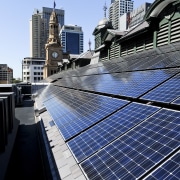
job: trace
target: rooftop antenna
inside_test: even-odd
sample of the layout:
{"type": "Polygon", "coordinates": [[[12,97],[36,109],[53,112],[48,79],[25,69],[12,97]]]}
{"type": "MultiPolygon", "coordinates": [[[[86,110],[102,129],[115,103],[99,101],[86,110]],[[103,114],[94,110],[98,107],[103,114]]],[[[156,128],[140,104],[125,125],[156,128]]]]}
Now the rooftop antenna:
{"type": "Polygon", "coordinates": [[[106,17],[106,9],[107,11],[106,1],[105,4],[103,7],[104,13],[104,17],[106,17]]]}
{"type": "Polygon", "coordinates": [[[88,43],[89,45],[89,51],[91,51],[91,43],[90,38],[88,43]]]}

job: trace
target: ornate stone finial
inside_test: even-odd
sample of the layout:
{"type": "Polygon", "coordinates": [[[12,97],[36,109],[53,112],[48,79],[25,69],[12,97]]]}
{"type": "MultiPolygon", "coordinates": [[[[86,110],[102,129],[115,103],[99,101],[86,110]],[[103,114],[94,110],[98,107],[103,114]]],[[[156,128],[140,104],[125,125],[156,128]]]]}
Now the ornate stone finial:
{"type": "Polygon", "coordinates": [[[106,17],[106,9],[107,11],[106,1],[105,4],[103,7],[104,13],[104,17],[106,17]]]}
{"type": "Polygon", "coordinates": [[[91,43],[90,38],[88,43],[89,45],[89,51],[91,51],[91,43]]]}

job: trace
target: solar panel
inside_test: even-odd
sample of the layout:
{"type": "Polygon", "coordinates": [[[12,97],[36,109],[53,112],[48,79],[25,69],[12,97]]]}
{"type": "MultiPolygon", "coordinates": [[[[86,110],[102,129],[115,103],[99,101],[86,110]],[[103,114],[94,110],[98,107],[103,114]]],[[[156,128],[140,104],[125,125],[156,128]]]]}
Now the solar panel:
{"type": "Polygon", "coordinates": [[[165,54],[159,54],[155,51],[157,50],[151,50],[153,51],[144,52],[140,54],[137,56],[133,55],[122,58],[121,56],[121,58],[109,61],[101,62],[101,64],[100,65],[93,68],[89,68],[89,71],[87,68],[83,67],[79,73],[78,76],[89,75],[96,74],[109,73],[122,72],[139,70],[156,69],[160,68],[173,67],[177,67],[179,65],[179,52],[173,52],[173,54],[171,54],[171,52],[165,54]]]}
{"type": "MultiPolygon", "coordinates": [[[[123,62],[122,60],[118,62],[117,60],[116,65],[117,66],[112,65],[112,67],[114,66],[114,68],[109,68],[111,67],[112,62],[111,61],[107,62],[109,67],[107,73],[121,72],[130,71],[141,70],[156,69],[170,67],[176,67],[180,65],[179,56],[179,52],[174,52],[170,50],[170,52],[165,54],[158,54],[155,49],[150,51],[144,52],[140,54],[137,55],[139,56],[131,55],[126,57],[125,56],[123,62]]],[[[169,47],[168,45],[168,49],[170,49],[169,47]]]]}
{"type": "Polygon", "coordinates": [[[173,102],[172,101],[180,96],[180,74],[177,75],[161,85],[156,88],[143,96],[142,97],[141,99],[144,99],[152,101],[155,101],[167,103],[173,102]]]}
{"type": "Polygon", "coordinates": [[[156,180],[162,179],[171,180],[169,179],[174,180],[179,180],[180,178],[180,152],[177,152],[174,156],[170,158],[161,166],[156,169],[146,178],[144,179],[147,180],[153,180],[151,179],[156,180]]]}
{"type": "Polygon", "coordinates": [[[32,94],[36,93],[40,93],[39,94],[48,86],[45,84],[32,84],[31,87],[32,94]]]}
{"type": "MultiPolygon", "coordinates": [[[[75,118],[82,115],[81,114],[79,110],[81,106],[84,106],[84,109],[88,104],[96,102],[95,101],[95,97],[96,99],[97,95],[86,93],[82,93],[84,92],[79,93],[76,91],[68,90],[70,91],[64,91],[59,94],[59,95],[55,96],[47,101],[44,102],[44,104],[49,112],[50,112],[53,119],[55,120],[62,117],[61,118],[61,121],[58,123],[63,125],[64,123],[69,122],[69,117],[72,121],[73,118],[75,118]],[[60,116],[65,116],[63,117],[60,116]],[[65,119],[68,118],[67,120],[65,119]]],[[[87,111],[93,110],[92,106],[91,109],[87,109],[87,111]]]]}
{"type": "Polygon", "coordinates": [[[101,122],[94,126],[78,136],[69,141],[68,144],[76,159],[79,162],[83,160],[97,151],[101,148],[120,136],[124,133],[132,128],[145,119],[149,116],[156,112],[159,108],[157,107],[145,105],[137,103],[132,103],[130,104],[119,111],[115,113],[101,122]]]}
{"type": "Polygon", "coordinates": [[[138,97],[145,93],[156,86],[161,83],[165,80],[169,78],[178,72],[180,71],[178,70],[155,70],[157,71],[153,71],[137,72],[133,74],[132,73],[133,78],[133,82],[132,86],[131,86],[127,89],[122,92],[120,92],[120,95],[134,97],[138,97]]]}
{"type": "Polygon", "coordinates": [[[180,97],[178,98],[171,103],[173,104],[180,105],[180,97]]]}
{"type": "MultiPolygon", "coordinates": [[[[48,126],[56,126],[59,130],[70,150],[87,179],[109,179],[117,180],[136,179],[180,179],[179,170],[179,165],[180,119],[180,111],[177,110],[180,104],[179,86],[180,64],[180,53],[177,49],[179,44],[171,44],[171,46],[163,46],[150,50],[125,56],[108,61],[102,61],[96,64],[62,72],[47,78],[52,84],[45,88],[38,91],[43,94],[37,98],[39,102],[43,103],[52,118],[48,126]],[[147,101],[154,101],[156,106],[146,105],[147,101]],[[131,101],[126,101],[116,98],[111,98],[118,96],[131,101]],[[162,109],[165,106],[170,109],[162,109]]],[[[69,161],[69,158],[65,160],[69,161]]]]}
{"type": "Polygon", "coordinates": [[[58,87],[51,85],[49,85],[42,90],[42,91],[40,90],[39,89],[38,94],[40,93],[41,95],[36,97],[35,100],[36,98],[36,103],[39,108],[44,106],[43,103],[43,101],[47,101],[47,100],[52,98],[57,94],[61,92],[63,92],[61,91],[63,90],[58,87]]]}
{"type": "Polygon", "coordinates": [[[169,155],[177,150],[179,146],[180,134],[180,112],[166,109],[163,109],[144,121],[110,144],[86,160],[81,163],[80,165],[86,175],[88,179],[124,179],[137,179],[141,177],[165,159],[169,155]]]}
{"type": "Polygon", "coordinates": [[[121,73],[107,74],[99,75],[95,75],[83,77],[79,77],[65,78],[57,82],[56,85],[66,87],[92,91],[110,94],[131,97],[136,98],[140,96],[171,77],[178,73],[180,71],[177,69],[169,69],[167,70],[159,70],[141,71],[131,72],[121,73]]]}
{"type": "Polygon", "coordinates": [[[65,140],[67,140],[71,138],[85,129],[99,121],[117,110],[128,103],[128,101],[108,97],[99,95],[82,92],[73,90],[67,90],[69,91],[64,91],[64,94],[59,94],[62,96],[55,96],[47,101],[44,102],[44,105],[51,115],[52,119],[56,122],[55,123],[61,132],[65,140]]]}

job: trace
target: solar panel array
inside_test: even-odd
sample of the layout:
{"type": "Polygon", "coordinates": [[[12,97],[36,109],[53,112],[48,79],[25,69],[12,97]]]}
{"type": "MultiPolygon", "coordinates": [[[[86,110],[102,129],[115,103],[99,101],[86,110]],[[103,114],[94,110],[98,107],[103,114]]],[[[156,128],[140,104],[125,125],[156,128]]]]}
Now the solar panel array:
{"type": "Polygon", "coordinates": [[[180,80],[180,74],[177,75],[164,83],[152,91],[151,91],[143,96],[142,99],[147,99],[151,101],[157,101],[166,103],[170,103],[171,102],[177,98],[180,97],[180,88],[179,84],[180,80]]]}
{"type": "Polygon", "coordinates": [[[134,179],[139,178],[149,171],[169,155],[173,152],[178,149],[179,145],[180,135],[180,123],[179,125],[180,117],[180,112],[163,109],[154,115],[132,129],[121,137],[98,152],[91,157],[80,164],[89,179],[134,179]]]}
{"type": "MultiPolygon", "coordinates": [[[[98,95],[87,93],[70,90],[68,91],[61,91],[60,96],[55,96],[47,101],[44,102],[44,104],[61,132],[65,140],[67,140],[72,137],[84,130],[90,126],[96,123],[110,114],[116,111],[120,108],[128,103],[128,101],[98,95]]],[[[60,87],[59,90],[61,89],[60,87]]]]}
{"type": "Polygon", "coordinates": [[[168,159],[164,164],[157,169],[153,171],[153,173],[146,178],[146,180],[150,180],[152,179],[157,180],[161,179],[165,179],[169,180],[167,179],[177,180],[179,179],[179,175],[180,171],[179,172],[180,166],[180,151],[178,152],[173,156],[168,159]]]}
{"type": "Polygon", "coordinates": [[[103,121],[94,126],[78,136],[69,142],[68,143],[68,144],[78,161],[79,162],[83,160],[87,157],[94,153],[117,138],[122,135],[127,131],[135,126],[142,121],[155,112],[160,108],[156,107],[150,106],[134,103],[132,103],[119,111],[110,116],[103,121]]]}
{"type": "Polygon", "coordinates": [[[36,98],[36,102],[39,103],[40,107],[45,106],[53,120],[53,122],[57,127],[69,149],[72,153],[77,163],[82,170],[87,179],[108,179],[124,179],[180,179],[179,157],[180,139],[180,54],[178,45],[167,46],[158,50],[150,50],[143,53],[112,60],[108,62],[102,62],[82,68],[63,72],[48,78],[48,81],[53,81],[52,84],[39,91],[40,95],[36,98]]]}
{"type": "Polygon", "coordinates": [[[79,77],[65,78],[56,82],[55,85],[60,86],[84,90],[93,91],[97,92],[124,96],[136,98],[142,95],[152,89],[156,86],[172,77],[178,73],[180,72],[179,69],[166,69],[162,70],[139,71],[129,72],[119,73],[105,74],[79,77]]]}

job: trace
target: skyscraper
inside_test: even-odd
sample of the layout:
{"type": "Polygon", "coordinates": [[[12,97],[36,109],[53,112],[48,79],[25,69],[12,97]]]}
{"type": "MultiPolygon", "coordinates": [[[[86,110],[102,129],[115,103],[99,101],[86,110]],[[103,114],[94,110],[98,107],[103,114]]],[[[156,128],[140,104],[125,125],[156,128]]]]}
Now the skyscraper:
{"type": "Polygon", "coordinates": [[[119,29],[120,27],[119,21],[120,15],[121,17],[124,13],[131,12],[133,9],[133,4],[134,2],[130,0],[113,0],[115,1],[111,1],[111,5],[109,9],[109,19],[112,23],[113,28],[115,29],[119,29]]]}
{"type": "Polygon", "coordinates": [[[63,52],[69,52],[71,54],[79,54],[83,53],[83,34],[82,27],[75,25],[64,25],[60,31],[60,38],[63,48],[63,52]]]}
{"type": "MultiPolygon", "coordinates": [[[[48,37],[49,33],[49,22],[50,16],[53,10],[53,8],[44,7],[43,6],[41,11],[36,9],[34,11],[34,15],[33,13],[32,18],[30,21],[30,56],[34,58],[45,58],[45,45],[47,42],[48,37]]],[[[59,26],[63,26],[64,24],[64,10],[60,9],[55,9],[55,11],[57,15],[59,26]]]]}

